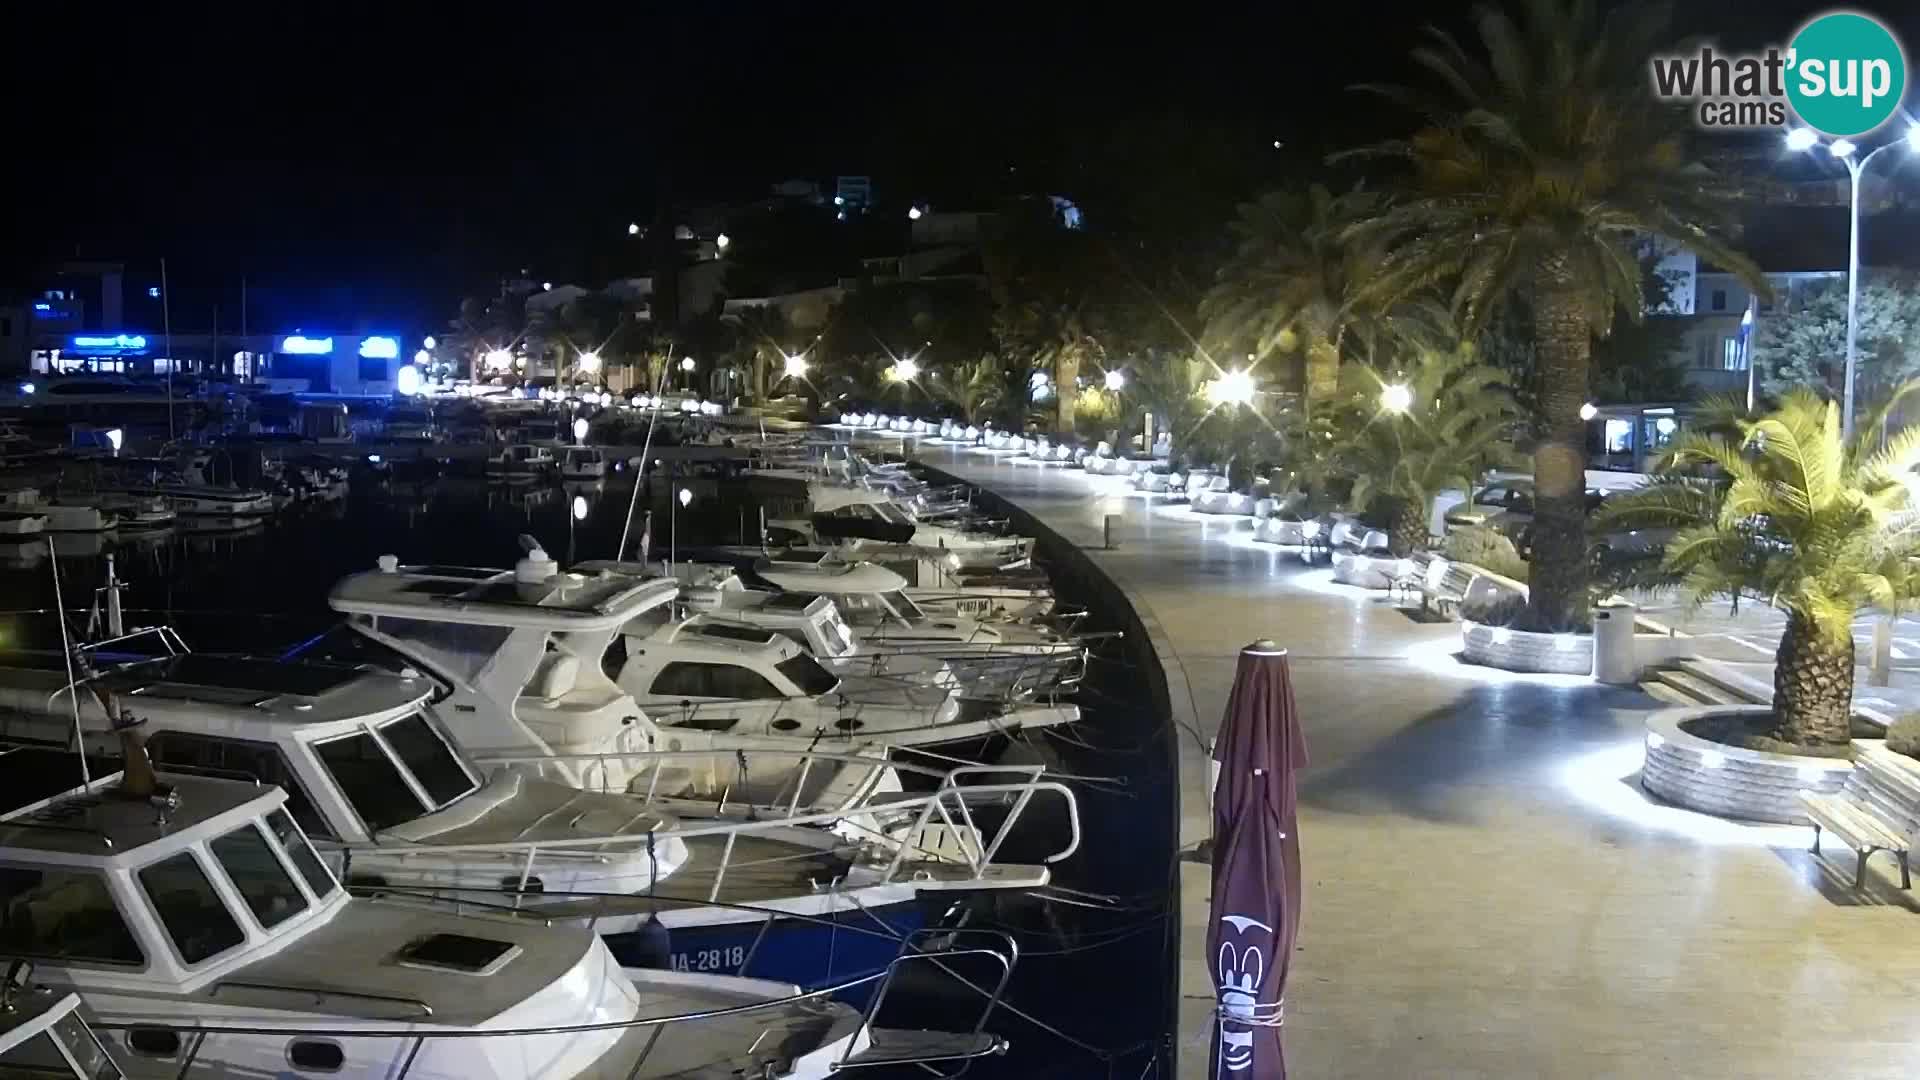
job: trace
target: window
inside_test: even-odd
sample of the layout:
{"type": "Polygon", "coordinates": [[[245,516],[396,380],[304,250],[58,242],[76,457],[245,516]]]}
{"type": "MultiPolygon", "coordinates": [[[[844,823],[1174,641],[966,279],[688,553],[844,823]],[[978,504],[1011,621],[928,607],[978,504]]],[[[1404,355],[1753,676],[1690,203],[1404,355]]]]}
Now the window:
{"type": "Polygon", "coordinates": [[[464,681],[472,681],[513,634],[513,627],[463,624],[387,616],[379,616],[373,629],[409,647],[403,650],[408,657],[464,681]]]}
{"type": "Polygon", "coordinates": [[[294,820],[283,810],[277,810],[266,818],[268,827],[289,855],[295,867],[316,897],[325,898],[335,889],[335,881],[306,839],[295,826],[294,820]]]}
{"type": "Polygon", "coordinates": [[[262,927],[270,928],[305,909],[308,903],[286,871],[272,847],[256,827],[249,824],[217,838],[209,844],[211,852],[262,927]]]}
{"type": "Polygon", "coordinates": [[[334,781],[370,831],[377,832],[422,816],[425,810],[389,757],[369,734],[362,733],[317,744],[316,751],[334,781]]]}
{"type": "Polygon", "coordinates": [[[784,697],[762,676],[746,668],[735,665],[675,662],[669,664],[655,679],[651,693],[660,696],[733,698],[738,699],[775,699],[784,697]]]}
{"type": "Polygon", "coordinates": [[[842,618],[836,606],[829,608],[818,621],[822,637],[827,647],[827,655],[836,657],[848,655],[853,652],[853,634],[851,629],[842,618]]]}
{"type": "Polygon", "coordinates": [[[184,962],[189,965],[196,964],[240,944],[245,939],[241,928],[215,892],[203,869],[190,851],[184,851],[141,869],[137,875],[155,911],[184,962]]]}
{"type": "Polygon", "coordinates": [[[1710,308],[1714,311],[1722,311],[1726,310],[1727,295],[1725,290],[1721,289],[1715,289],[1711,294],[1711,299],[1710,308]]]}
{"type": "Polygon", "coordinates": [[[925,614],[903,591],[898,590],[880,595],[880,599],[893,614],[909,624],[916,624],[924,620],[925,614]]]}
{"type": "Polygon", "coordinates": [[[80,871],[0,866],[0,954],[141,967],[146,962],[141,949],[126,925],[101,874],[80,871]]]}
{"type": "Polygon", "coordinates": [[[328,1041],[304,1039],[291,1042],[288,1049],[288,1061],[300,1071],[333,1073],[339,1071],[344,1062],[344,1051],[338,1044],[328,1041]]]}
{"type": "Polygon", "coordinates": [[[443,806],[475,789],[477,785],[445,742],[430,726],[424,716],[417,713],[385,725],[377,730],[426,792],[435,807],[443,806]]]}
{"type": "Polygon", "coordinates": [[[389,380],[389,374],[386,358],[375,358],[359,357],[358,362],[359,379],[363,382],[377,382],[389,380]]]}
{"type": "Polygon", "coordinates": [[[179,1053],[181,1042],[178,1032],[171,1028],[161,1027],[135,1027],[126,1032],[126,1041],[130,1049],[136,1053],[145,1056],[167,1058],[175,1057],[179,1053]]]}
{"type": "Polygon", "coordinates": [[[838,687],[839,681],[811,656],[803,653],[779,662],[776,666],[778,671],[790,680],[806,695],[817,695],[831,692],[838,687]]]}
{"type": "Polygon", "coordinates": [[[172,731],[154,733],[148,743],[149,754],[156,765],[238,773],[281,788],[287,793],[287,808],[309,834],[333,838],[334,832],[322,818],[282,751],[273,744],[172,731]]]}
{"type": "Polygon", "coordinates": [[[1722,344],[1722,370],[1731,371],[1745,370],[1746,364],[1744,352],[1738,337],[1723,337],[1722,344]]]}

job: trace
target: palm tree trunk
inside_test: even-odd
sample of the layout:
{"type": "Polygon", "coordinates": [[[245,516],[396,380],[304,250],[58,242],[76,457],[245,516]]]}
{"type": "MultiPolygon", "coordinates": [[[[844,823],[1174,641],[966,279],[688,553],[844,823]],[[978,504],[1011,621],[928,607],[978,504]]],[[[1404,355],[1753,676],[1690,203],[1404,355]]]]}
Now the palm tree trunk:
{"type": "Polygon", "coordinates": [[[1337,346],[1324,336],[1316,335],[1308,345],[1305,358],[1305,388],[1309,411],[1332,400],[1337,392],[1339,373],[1339,352],[1337,346]]]}
{"type": "Polygon", "coordinates": [[[1391,554],[1397,557],[1404,557],[1426,546],[1429,538],[1428,522],[1425,502],[1419,499],[1401,498],[1396,501],[1389,529],[1389,547],[1391,554]]]}
{"type": "Polygon", "coordinates": [[[1057,410],[1056,419],[1056,432],[1063,435],[1075,432],[1075,417],[1077,406],[1077,381],[1081,364],[1078,346],[1059,349],[1055,360],[1054,385],[1057,410]]]}
{"type": "Polygon", "coordinates": [[[1854,677],[1854,644],[1850,627],[1842,627],[1836,632],[1825,632],[1812,619],[1791,612],[1776,654],[1774,685],[1774,712],[1777,738],[1797,744],[1843,744],[1850,738],[1850,708],[1854,677]]]}
{"type": "Polygon", "coordinates": [[[1588,578],[1585,527],[1585,432],[1580,413],[1588,391],[1591,333],[1580,298],[1563,259],[1541,264],[1534,308],[1534,326],[1541,385],[1538,422],[1540,440],[1533,454],[1535,492],[1534,549],[1530,574],[1529,629],[1564,631],[1584,623],[1588,578]]]}

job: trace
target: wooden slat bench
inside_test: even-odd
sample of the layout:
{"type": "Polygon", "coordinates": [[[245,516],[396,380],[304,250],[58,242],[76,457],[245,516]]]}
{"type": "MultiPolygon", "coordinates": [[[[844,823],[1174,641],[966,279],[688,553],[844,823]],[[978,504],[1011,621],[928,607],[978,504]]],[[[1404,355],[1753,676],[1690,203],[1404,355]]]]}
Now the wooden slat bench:
{"type": "Polygon", "coordinates": [[[1902,889],[1911,889],[1907,841],[1900,833],[1854,797],[1855,779],[1850,776],[1847,789],[1833,796],[1807,791],[1800,792],[1800,798],[1814,830],[1813,854],[1820,855],[1823,832],[1836,836],[1857,854],[1854,888],[1861,888],[1869,856],[1877,851],[1884,851],[1898,858],[1902,889]]]}

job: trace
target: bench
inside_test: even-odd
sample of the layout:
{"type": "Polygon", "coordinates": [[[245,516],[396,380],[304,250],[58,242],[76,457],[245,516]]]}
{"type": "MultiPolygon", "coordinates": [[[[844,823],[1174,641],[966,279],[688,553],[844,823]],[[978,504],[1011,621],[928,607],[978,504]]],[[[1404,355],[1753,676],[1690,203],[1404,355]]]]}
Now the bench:
{"type": "Polygon", "coordinates": [[[1854,888],[1861,888],[1869,856],[1877,851],[1884,851],[1898,858],[1901,874],[1901,889],[1911,889],[1907,839],[1857,799],[1860,770],[1856,768],[1843,791],[1832,796],[1802,790],[1800,798],[1814,831],[1813,854],[1820,855],[1823,832],[1836,836],[1857,854],[1854,888]]]}
{"type": "Polygon", "coordinates": [[[1438,559],[1432,552],[1420,551],[1411,556],[1407,562],[1407,569],[1393,577],[1388,586],[1388,594],[1390,602],[1397,595],[1403,600],[1416,592],[1425,581],[1432,565],[1438,559]]]}
{"type": "Polygon", "coordinates": [[[1406,572],[1395,577],[1389,587],[1389,598],[1397,591],[1402,594],[1417,593],[1421,596],[1421,611],[1434,610],[1443,616],[1452,617],[1466,600],[1477,575],[1465,565],[1421,551],[1411,558],[1406,572]]]}

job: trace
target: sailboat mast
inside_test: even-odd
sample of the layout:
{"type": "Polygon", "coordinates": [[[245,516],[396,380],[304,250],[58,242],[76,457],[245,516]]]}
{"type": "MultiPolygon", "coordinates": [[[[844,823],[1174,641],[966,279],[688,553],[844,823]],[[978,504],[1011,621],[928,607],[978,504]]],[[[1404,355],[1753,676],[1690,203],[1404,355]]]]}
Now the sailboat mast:
{"type": "Polygon", "coordinates": [[[162,282],[161,293],[163,304],[163,330],[167,354],[167,386],[169,439],[170,443],[176,438],[173,396],[173,374],[178,365],[174,355],[171,336],[170,313],[170,290],[166,268],[166,261],[163,256],[160,261],[160,266],[162,282]]]}

